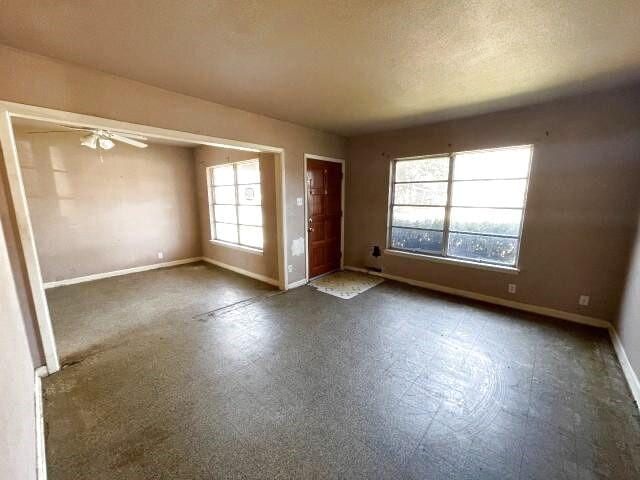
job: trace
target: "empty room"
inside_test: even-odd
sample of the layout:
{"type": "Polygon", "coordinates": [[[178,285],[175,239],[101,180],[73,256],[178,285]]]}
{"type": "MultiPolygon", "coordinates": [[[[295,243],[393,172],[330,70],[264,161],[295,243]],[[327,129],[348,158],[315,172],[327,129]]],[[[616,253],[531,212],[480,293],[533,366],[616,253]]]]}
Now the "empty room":
{"type": "Polygon", "coordinates": [[[636,0],[486,1],[221,1],[55,2],[8,0],[0,6],[0,466],[1,480],[160,479],[639,479],[640,472],[640,5],[636,0]]]}

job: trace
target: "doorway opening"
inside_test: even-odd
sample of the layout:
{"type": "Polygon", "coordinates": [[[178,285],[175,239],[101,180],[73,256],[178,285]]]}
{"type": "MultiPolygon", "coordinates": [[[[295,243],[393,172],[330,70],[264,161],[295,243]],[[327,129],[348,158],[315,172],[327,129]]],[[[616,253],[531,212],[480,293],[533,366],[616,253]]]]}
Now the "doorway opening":
{"type": "MultiPolygon", "coordinates": [[[[167,249],[154,247],[151,259],[142,261],[141,266],[102,272],[105,268],[97,268],[97,275],[80,272],[45,272],[34,232],[34,225],[38,219],[33,197],[29,205],[26,187],[33,193],[46,183],[52,195],[56,197],[55,208],[60,217],[69,218],[87,206],[69,187],[70,164],[74,158],[69,152],[85,157],[76,161],[82,167],[73,171],[91,177],[91,172],[83,170],[98,166],[94,176],[101,175],[100,170],[114,169],[117,163],[108,161],[115,153],[136,152],[137,157],[152,151],[178,157],[193,149],[223,150],[227,152],[242,152],[265,160],[273,174],[273,218],[271,249],[264,254],[274,259],[270,284],[287,289],[284,186],[284,151],[280,148],[194,134],[7,102],[0,102],[0,139],[6,172],[8,203],[15,216],[15,229],[24,263],[24,276],[29,288],[29,314],[39,337],[39,352],[49,374],[60,370],[59,347],[56,342],[45,288],[81,282],[139,271],[202,260],[262,281],[257,274],[200,256],[184,258],[174,261],[166,256],[174,250],[170,244],[167,249]],[[41,150],[26,171],[23,160],[31,158],[27,154],[34,141],[41,150]],[[19,145],[16,130],[21,130],[22,140],[33,139],[19,145]],[[146,145],[133,145],[132,140],[146,145]],[[130,142],[121,140],[124,135],[130,142]]],[[[141,211],[138,219],[130,222],[131,229],[173,218],[171,205],[160,205],[161,214],[149,215],[142,211],[150,197],[154,199],[154,183],[141,182],[138,201],[121,202],[126,211],[141,211]]],[[[145,178],[149,168],[163,170],[165,178],[185,173],[185,187],[193,176],[180,170],[170,170],[170,166],[179,162],[174,160],[158,163],[156,155],[147,162],[141,157],[138,168],[129,173],[131,177],[145,178]]],[[[181,210],[190,210],[181,201],[189,195],[165,187],[159,194],[166,193],[168,199],[176,197],[181,210]]],[[[93,234],[84,227],[78,231],[78,239],[93,238],[95,243],[104,240],[105,235],[93,234]]],[[[87,254],[85,263],[103,260],[87,254]]],[[[89,188],[86,197],[97,197],[96,190],[89,188]]],[[[117,179],[109,184],[112,189],[124,181],[117,179]]],[[[181,226],[185,223],[178,217],[181,226]]],[[[74,248],[81,255],[80,248],[74,248]]],[[[174,240],[168,235],[168,241],[174,240]]]]}

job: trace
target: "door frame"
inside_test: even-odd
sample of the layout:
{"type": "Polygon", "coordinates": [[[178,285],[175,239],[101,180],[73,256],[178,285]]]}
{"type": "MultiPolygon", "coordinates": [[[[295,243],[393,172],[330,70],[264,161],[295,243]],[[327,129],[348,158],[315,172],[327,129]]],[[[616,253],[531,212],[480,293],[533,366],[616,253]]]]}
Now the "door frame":
{"type": "Polygon", "coordinates": [[[345,160],[341,159],[312,154],[304,154],[303,185],[304,199],[304,220],[305,242],[305,283],[310,282],[309,273],[308,224],[308,193],[307,162],[308,159],[319,160],[341,164],[341,209],[342,213],[341,218],[341,232],[340,247],[341,251],[340,264],[340,270],[344,269],[344,238],[345,234],[344,230],[345,212],[345,160]]]}
{"type": "Polygon", "coordinates": [[[276,161],[276,190],[279,287],[282,291],[288,289],[286,213],[285,166],[285,152],[283,148],[162,128],[53,109],[4,101],[0,100],[0,147],[2,151],[9,187],[9,205],[15,212],[17,228],[31,293],[30,298],[33,303],[36,323],[45,364],[48,375],[56,372],[61,368],[47,301],[33,229],[13,129],[12,118],[22,118],[91,128],[112,129],[127,133],[138,134],[157,139],[182,141],[223,148],[273,153],[276,161]]]}

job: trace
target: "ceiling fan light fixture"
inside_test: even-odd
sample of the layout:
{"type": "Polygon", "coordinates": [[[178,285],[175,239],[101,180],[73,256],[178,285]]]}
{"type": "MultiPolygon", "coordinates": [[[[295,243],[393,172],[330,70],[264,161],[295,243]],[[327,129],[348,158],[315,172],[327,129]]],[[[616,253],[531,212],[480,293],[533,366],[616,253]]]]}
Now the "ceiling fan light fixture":
{"type": "Polygon", "coordinates": [[[92,149],[97,149],[98,143],[98,135],[94,134],[91,134],[84,137],[82,137],[81,142],[80,142],[82,146],[85,146],[92,149]]]}
{"type": "Polygon", "coordinates": [[[108,150],[114,147],[115,145],[113,141],[107,138],[104,138],[100,137],[98,141],[99,145],[101,149],[108,150]]]}

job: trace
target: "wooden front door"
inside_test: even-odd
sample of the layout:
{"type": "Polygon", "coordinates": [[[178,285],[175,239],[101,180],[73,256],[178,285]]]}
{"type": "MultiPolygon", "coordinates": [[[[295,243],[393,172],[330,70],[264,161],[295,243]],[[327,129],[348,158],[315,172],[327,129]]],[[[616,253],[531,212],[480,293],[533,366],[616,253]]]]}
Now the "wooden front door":
{"type": "Polygon", "coordinates": [[[311,159],[307,159],[307,193],[308,211],[307,226],[308,230],[309,278],[312,278],[339,269],[341,264],[342,188],[342,167],[341,163],[311,159]]]}

